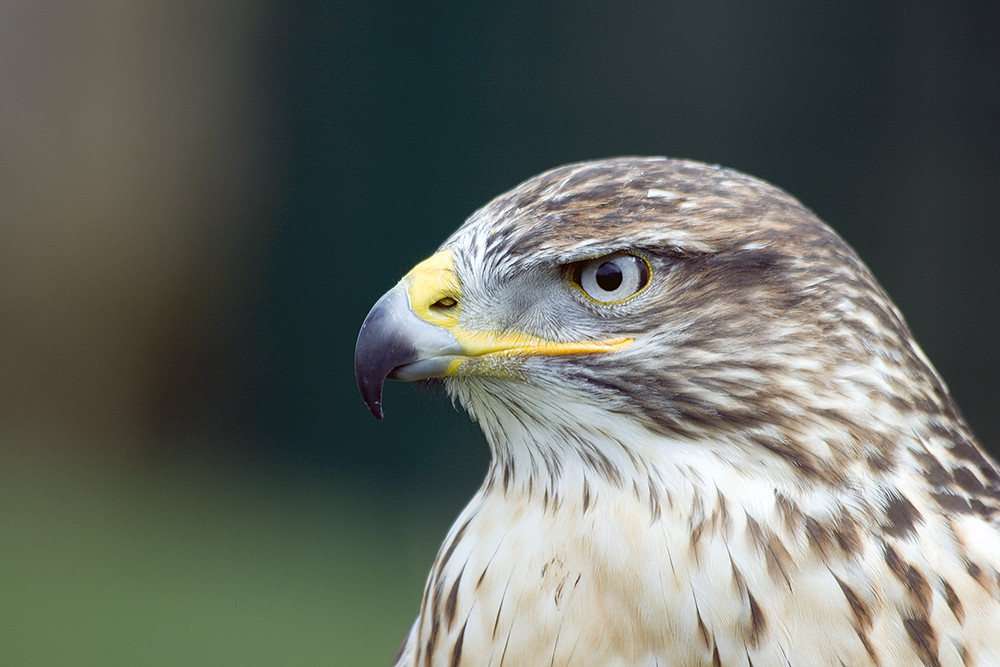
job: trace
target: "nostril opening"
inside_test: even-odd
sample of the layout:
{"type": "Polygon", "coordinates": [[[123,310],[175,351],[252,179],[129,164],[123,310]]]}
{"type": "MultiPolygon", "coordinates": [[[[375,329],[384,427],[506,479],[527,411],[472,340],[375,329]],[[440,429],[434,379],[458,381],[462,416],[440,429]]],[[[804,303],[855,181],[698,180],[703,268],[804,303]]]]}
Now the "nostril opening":
{"type": "Polygon", "coordinates": [[[438,310],[445,310],[453,308],[457,305],[457,300],[452,297],[445,296],[438,300],[431,305],[431,308],[438,310]]]}

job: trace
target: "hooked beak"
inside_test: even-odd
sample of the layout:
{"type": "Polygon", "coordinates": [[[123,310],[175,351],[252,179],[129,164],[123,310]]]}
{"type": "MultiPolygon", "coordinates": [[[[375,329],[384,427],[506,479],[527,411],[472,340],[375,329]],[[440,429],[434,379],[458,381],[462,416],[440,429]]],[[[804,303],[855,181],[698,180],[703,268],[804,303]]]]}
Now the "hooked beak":
{"type": "Polygon", "coordinates": [[[453,365],[459,363],[462,349],[457,340],[449,331],[419,318],[411,307],[405,284],[401,282],[378,300],[366,318],[359,333],[355,354],[355,369],[356,379],[364,401],[375,418],[381,420],[383,416],[382,401],[382,389],[385,378],[401,380],[418,380],[445,376],[453,365]]]}
{"type": "Polygon", "coordinates": [[[511,369],[526,357],[538,355],[562,355],[603,353],[623,349],[633,342],[632,337],[603,340],[554,341],[515,331],[469,331],[460,324],[462,293],[451,250],[443,250],[417,265],[391,290],[378,300],[366,318],[359,333],[355,353],[355,375],[362,397],[375,418],[383,419],[382,388],[386,378],[407,381],[447,377],[460,374],[512,377],[511,369]]]}

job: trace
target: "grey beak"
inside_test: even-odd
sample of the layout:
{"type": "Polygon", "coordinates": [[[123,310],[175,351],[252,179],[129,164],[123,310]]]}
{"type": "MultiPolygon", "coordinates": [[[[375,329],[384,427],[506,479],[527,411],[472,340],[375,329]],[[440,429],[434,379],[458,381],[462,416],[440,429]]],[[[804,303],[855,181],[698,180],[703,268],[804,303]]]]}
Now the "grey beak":
{"type": "Polygon", "coordinates": [[[364,321],[358,336],[355,353],[355,376],[363,399],[373,416],[380,421],[383,417],[382,392],[385,378],[407,381],[443,377],[454,360],[462,354],[461,346],[449,331],[420,319],[412,310],[404,284],[400,283],[377,301],[364,321]]]}

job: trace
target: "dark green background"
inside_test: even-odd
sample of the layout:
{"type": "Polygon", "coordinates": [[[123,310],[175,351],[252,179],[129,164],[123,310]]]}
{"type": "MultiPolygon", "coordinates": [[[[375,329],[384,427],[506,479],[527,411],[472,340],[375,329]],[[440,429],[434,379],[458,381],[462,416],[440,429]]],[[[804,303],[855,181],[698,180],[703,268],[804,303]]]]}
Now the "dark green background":
{"type": "Polygon", "coordinates": [[[367,422],[350,381],[350,354],[358,324],[375,299],[436,246],[474,209],[538,171],[570,161],[626,154],[681,156],[731,166],[779,184],[813,209],[854,245],[894,297],[986,444],[1000,441],[995,407],[1000,393],[1000,355],[994,342],[1000,318],[997,203],[1000,199],[1000,40],[1000,10],[986,3],[915,7],[910,3],[848,3],[822,8],[802,3],[524,3],[421,7],[405,3],[355,3],[287,17],[286,33],[296,45],[281,68],[283,116],[294,136],[280,236],[267,344],[281,360],[268,380],[269,401],[288,387],[295,395],[275,404],[270,422],[284,436],[294,432],[304,454],[360,474],[413,476],[414,465],[433,475],[440,465],[481,468],[481,452],[443,452],[437,438],[449,439],[454,419],[442,404],[389,388],[386,423],[367,422]],[[349,442],[379,442],[379,447],[329,448],[329,435],[350,428],[349,442]]]}
{"type": "MultiPolygon", "coordinates": [[[[77,158],[80,175],[107,166],[102,143],[74,139],[105,135],[139,156],[84,201],[137,197],[157,184],[158,204],[112,207],[111,217],[79,215],[79,193],[46,218],[30,196],[22,208],[4,210],[4,229],[16,240],[43,226],[125,230],[91,256],[73,246],[13,274],[1,303],[6,322],[32,322],[44,335],[5,335],[2,485],[0,500],[0,663],[25,664],[387,664],[417,609],[424,574],[445,531],[486,470],[487,454],[477,429],[440,394],[392,382],[385,390],[386,421],[372,420],[353,385],[355,335],[370,305],[480,205],[541,170],[571,161],[627,154],[681,156],[734,167],[775,183],[795,195],[853,244],[894,298],[988,449],[999,451],[1000,287],[1000,5],[994,2],[851,2],[464,3],[346,2],[231,2],[209,12],[192,2],[150,17],[108,2],[95,19],[86,3],[9,13],[61,54],[81,35],[92,40],[78,54],[114,49],[108,66],[144,83],[146,96],[112,98],[100,67],[81,75],[73,60],[47,60],[48,48],[20,45],[31,58],[9,60],[24,107],[0,107],[0,112],[47,137],[47,96],[37,94],[39,77],[69,105],[50,163],[77,158]],[[129,251],[127,230],[160,210],[162,229],[193,229],[168,246],[158,241],[104,283],[91,277],[129,251]],[[108,295],[121,322],[94,344],[44,346],[50,326],[75,341],[86,317],[115,322],[99,308],[108,295]],[[61,372],[98,348],[119,359],[138,342],[117,376],[98,355],[65,379],[61,372]],[[54,273],[65,281],[45,290],[23,277],[54,273]],[[150,291],[125,298],[141,275],[150,291]],[[152,316],[136,304],[165,303],[152,316]],[[77,284],[99,287],[76,296],[77,284]]],[[[33,170],[36,143],[0,161],[46,197],[72,192],[58,171],[33,170]]]]}

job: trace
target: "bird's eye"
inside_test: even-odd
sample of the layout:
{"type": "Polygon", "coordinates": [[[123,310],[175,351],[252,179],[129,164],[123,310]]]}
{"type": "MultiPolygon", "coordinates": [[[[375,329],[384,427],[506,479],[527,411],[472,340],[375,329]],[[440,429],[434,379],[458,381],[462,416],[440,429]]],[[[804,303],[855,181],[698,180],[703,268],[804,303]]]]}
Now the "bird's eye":
{"type": "Polygon", "coordinates": [[[573,264],[571,275],[572,280],[588,297],[602,304],[611,304],[623,301],[635,295],[649,284],[651,273],[650,265],[644,258],[634,255],[622,253],[610,255],[573,264]]]}

